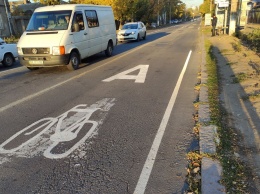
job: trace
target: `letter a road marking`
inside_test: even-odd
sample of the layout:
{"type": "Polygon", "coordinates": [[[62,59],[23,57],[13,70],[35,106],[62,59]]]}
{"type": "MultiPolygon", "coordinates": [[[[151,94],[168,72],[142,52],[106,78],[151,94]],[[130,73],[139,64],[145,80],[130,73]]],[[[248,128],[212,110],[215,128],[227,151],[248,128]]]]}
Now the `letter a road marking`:
{"type": "Polygon", "coordinates": [[[135,81],[135,83],[144,83],[145,81],[145,80],[149,65],[139,65],[135,67],[120,73],[113,76],[102,81],[107,82],[108,82],[118,79],[134,79],[135,81]],[[136,75],[126,75],[129,74],[131,72],[138,70],[139,68],[139,73],[136,75]]]}

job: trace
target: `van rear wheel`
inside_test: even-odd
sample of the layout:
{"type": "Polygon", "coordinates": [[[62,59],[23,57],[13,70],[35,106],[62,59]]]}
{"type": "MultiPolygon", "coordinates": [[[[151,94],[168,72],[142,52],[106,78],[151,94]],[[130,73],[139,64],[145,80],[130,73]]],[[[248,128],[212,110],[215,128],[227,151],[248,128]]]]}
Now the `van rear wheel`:
{"type": "Polygon", "coordinates": [[[113,46],[111,42],[108,42],[107,49],[105,51],[106,56],[108,57],[112,56],[113,48],[113,46]]]}
{"type": "Polygon", "coordinates": [[[74,52],[72,52],[70,56],[70,59],[68,64],[67,67],[69,70],[75,70],[79,68],[80,61],[78,53],[74,52]]]}

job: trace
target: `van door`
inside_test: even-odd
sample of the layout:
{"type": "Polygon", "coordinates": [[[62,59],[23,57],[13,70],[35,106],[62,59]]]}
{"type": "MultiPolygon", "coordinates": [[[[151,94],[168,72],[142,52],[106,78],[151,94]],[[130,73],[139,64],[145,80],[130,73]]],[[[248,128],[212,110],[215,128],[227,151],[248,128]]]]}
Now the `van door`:
{"type": "MultiPolygon", "coordinates": [[[[89,37],[90,51],[90,55],[92,55],[100,52],[103,51],[102,48],[102,42],[105,41],[101,35],[101,28],[99,23],[98,16],[96,10],[85,10],[85,13],[88,27],[89,31],[89,37]]],[[[106,30],[105,28],[104,30],[106,30]]]]}
{"type": "Polygon", "coordinates": [[[90,45],[89,42],[88,29],[86,26],[86,21],[84,20],[83,13],[80,11],[78,11],[74,13],[74,14],[72,26],[72,32],[75,46],[77,47],[80,53],[82,59],[83,59],[90,55],[89,54],[90,45]]]}

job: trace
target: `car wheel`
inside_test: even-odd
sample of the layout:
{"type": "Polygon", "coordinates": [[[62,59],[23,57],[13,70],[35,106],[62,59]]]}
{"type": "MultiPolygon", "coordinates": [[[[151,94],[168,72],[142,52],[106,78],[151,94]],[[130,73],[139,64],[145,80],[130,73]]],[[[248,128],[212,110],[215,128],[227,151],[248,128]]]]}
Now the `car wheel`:
{"type": "Polygon", "coordinates": [[[105,51],[106,56],[108,57],[112,56],[113,48],[113,46],[111,42],[109,40],[107,47],[107,49],[105,51]]]}
{"type": "Polygon", "coordinates": [[[137,42],[141,41],[140,40],[140,35],[138,33],[137,38],[137,42]]]}
{"type": "Polygon", "coordinates": [[[80,59],[78,53],[77,53],[73,51],[70,55],[69,64],[68,62],[67,68],[70,70],[74,70],[78,69],[80,63],[80,59]]]}
{"type": "Polygon", "coordinates": [[[39,67],[26,67],[30,70],[33,71],[39,69],[39,67]]]}
{"type": "Polygon", "coordinates": [[[143,40],[146,40],[146,31],[143,37],[143,40]]]}
{"type": "Polygon", "coordinates": [[[2,62],[5,67],[9,67],[12,66],[15,60],[12,55],[13,54],[5,54],[5,55],[2,62]]]}

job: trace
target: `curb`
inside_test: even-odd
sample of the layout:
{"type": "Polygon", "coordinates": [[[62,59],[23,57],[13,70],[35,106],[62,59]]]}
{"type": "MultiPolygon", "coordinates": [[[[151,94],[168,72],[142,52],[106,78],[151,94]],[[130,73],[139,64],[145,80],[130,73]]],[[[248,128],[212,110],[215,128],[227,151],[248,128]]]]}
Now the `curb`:
{"type": "MultiPolygon", "coordinates": [[[[219,162],[208,157],[205,155],[212,155],[216,154],[216,142],[218,142],[217,127],[213,125],[209,125],[210,119],[210,112],[208,98],[208,88],[205,86],[207,82],[208,77],[206,67],[206,53],[204,45],[202,45],[202,53],[201,76],[201,85],[199,93],[198,121],[201,126],[199,130],[199,136],[200,154],[203,154],[201,166],[201,193],[204,194],[212,193],[217,194],[222,194],[226,193],[225,191],[225,187],[219,183],[221,179],[222,171],[222,167],[219,162]]],[[[202,44],[204,44],[204,35],[202,35],[202,44]]]]}

